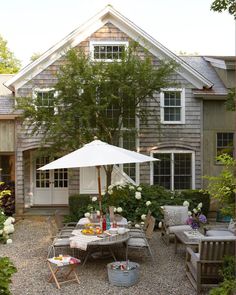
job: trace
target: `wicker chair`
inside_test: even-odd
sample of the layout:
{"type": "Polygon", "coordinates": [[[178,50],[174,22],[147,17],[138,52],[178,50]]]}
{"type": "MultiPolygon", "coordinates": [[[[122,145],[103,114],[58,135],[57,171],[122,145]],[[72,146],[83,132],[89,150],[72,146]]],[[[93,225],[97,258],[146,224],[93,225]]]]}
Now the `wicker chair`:
{"type": "Polygon", "coordinates": [[[186,274],[194,288],[195,288],[198,294],[200,293],[202,288],[218,286],[217,285],[220,279],[219,270],[223,262],[224,255],[235,255],[235,245],[236,237],[215,238],[211,237],[205,237],[200,241],[199,246],[199,253],[195,253],[191,247],[187,247],[186,254],[186,274]]]}

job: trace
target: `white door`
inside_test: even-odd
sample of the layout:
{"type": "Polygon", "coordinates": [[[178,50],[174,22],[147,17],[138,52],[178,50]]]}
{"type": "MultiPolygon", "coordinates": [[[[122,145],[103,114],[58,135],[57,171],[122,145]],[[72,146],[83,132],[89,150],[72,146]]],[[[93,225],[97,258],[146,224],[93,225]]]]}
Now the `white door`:
{"type": "Polygon", "coordinates": [[[37,169],[45,165],[49,162],[49,157],[40,157],[36,159],[34,167],[34,205],[61,205],[68,204],[68,173],[67,169],[62,169],[48,170],[42,171],[37,169]]]}

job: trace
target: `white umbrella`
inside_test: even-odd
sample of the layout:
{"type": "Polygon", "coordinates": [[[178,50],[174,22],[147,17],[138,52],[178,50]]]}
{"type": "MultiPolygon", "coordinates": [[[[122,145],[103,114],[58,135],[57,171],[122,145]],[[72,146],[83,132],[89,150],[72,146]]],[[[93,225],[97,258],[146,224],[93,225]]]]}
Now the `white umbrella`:
{"type": "Polygon", "coordinates": [[[108,144],[99,140],[95,140],[83,146],[83,147],[60,158],[44,166],[39,168],[39,170],[46,170],[68,168],[72,168],[89,167],[96,166],[98,173],[98,183],[99,201],[100,211],[101,209],[101,186],[100,171],[100,167],[106,165],[122,164],[133,163],[139,163],[152,161],[156,161],[158,159],[132,151],[108,144]]]}

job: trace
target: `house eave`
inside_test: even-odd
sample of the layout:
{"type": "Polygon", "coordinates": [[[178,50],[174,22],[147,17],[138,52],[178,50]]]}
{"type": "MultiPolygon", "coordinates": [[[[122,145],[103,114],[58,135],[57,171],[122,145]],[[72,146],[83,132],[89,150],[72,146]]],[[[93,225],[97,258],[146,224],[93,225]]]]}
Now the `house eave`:
{"type": "Polygon", "coordinates": [[[203,99],[204,100],[226,100],[227,98],[227,94],[225,93],[219,93],[215,94],[217,93],[200,92],[193,92],[194,97],[203,99]]]}
{"type": "Polygon", "coordinates": [[[181,75],[194,85],[197,89],[209,88],[213,87],[213,83],[207,79],[176,55],[132,22],[117,11],[110,5],[108,5],[97,14],[68,35],[47,51],[35,61],[24,68],[12,78],[3,84],[13,92],[22,86],[58,59],[69,49],[77,45],[109,21],[120,28],[132,38],[136,40],[153,54],[159,58],[173,60],[180,65],[180,69],[178,69],[178,73],[181,75]]]}

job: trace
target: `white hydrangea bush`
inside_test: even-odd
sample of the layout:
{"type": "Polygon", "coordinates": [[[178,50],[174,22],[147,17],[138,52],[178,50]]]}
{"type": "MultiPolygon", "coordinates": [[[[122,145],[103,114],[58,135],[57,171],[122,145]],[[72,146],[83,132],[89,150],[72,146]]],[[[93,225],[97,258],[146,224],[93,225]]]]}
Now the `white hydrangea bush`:
{"type": "Polygon", "coordinates": [[[14,225],[15,219],[12,217],[7,217],[4,213],[2,209],[0,209],[0,241],[4,242],[5,243],[10,244],[12,243],[12,239],[9,238],[9,235],[13,233],[15,229],[14,230],[14,225]]]}

